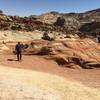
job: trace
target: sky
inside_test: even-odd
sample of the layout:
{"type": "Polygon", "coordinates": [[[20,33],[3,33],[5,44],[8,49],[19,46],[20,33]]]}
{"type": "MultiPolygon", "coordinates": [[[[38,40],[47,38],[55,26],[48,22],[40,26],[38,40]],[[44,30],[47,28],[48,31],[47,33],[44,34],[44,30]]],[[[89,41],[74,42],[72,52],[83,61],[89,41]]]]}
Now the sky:
{"type": "Polygon", "coordinates": [[[95,9],[100,8],[100,0],[0,0],[0,10],[3,10],[5,14],[10,15],[28,16],[31,15],[40,15],[40,14],[52,11],[55,11],[63,13],[76,12],[76,13],[83,12],[90,10],[91,10],[95,9]]]}

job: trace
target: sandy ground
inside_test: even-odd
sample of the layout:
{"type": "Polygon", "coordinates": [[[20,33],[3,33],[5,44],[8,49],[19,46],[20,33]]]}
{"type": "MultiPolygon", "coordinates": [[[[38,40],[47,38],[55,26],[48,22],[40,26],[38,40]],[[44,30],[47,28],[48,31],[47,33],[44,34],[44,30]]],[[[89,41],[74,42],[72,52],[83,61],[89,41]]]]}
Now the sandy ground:
{"type": "Polygon", "coordinates": [[[66,80],[65,78],[60,77],[56,75],[52,75],[40,72],[33,71],[21,69],[8,68],[3,66],[0,66],[0,100],[100,100],[100,88],[87,87],[78,82],[66,80]]]}
{"type": "MultiPolygon", "coordinates": [[[[23,58],[21,62],[16,61],[16,55],[12,55],[12,53],[10,52],[2,53],[2,50],[0,49],[0,100],[100,100],[100,69],[75,69],[66,68],[61,66],[58,66],[57,63],[51,60],[48,60],[41,56],[31,55],[32,56],[27,55],[23,55],[23,58]]],[[[38,35],[39,39],[41,37],[39,32],[35,33],[37,34],[31,33],[24,33],[24,37],[23,34],[23,32],[19,32],[19,34],[16,33],[18,32],[12,32],[8,31],[2,32],[0,30],[1,35],[0,36],[1,43],[3,41],[1,40],[8,41],[16,41],[29,40],[33,40],[34,34],[36,37],[34,38],[37,38],[38,35]],[[32,35],[31,36],[31,37],[28,36],[32,35]],[[20,35],[20,39],[19,37],[20,35]]],[[[2,44],[0,48],[4,47],[2,44]]]]}
{"type": "Polygon", "coordinates": [[[73,69],[67,68],[60,66],[57,65],[57,63],[51,60],[48,60],[41,56],[34,55],[28,56],[30,55],[23,55],[23,58],[21,62],[16,61],[16,55],[13,55],[8,52],[8,54],[6,53],[1,53],[0,56],[0,100],[100,100],[100,70],[98,69],[89,69],[91,70],[83,69],[73,69]]]}
{"type": "Polygon", "coordinates": [[[80,82],[85,85],[91,87],[99,88],[100,86],[100,70],[98,69],[88,69],[90,70],[84,69],[75,69],[65,68],[61,66],[58,66],[55,62],[51,60],[47,60],[40,56],[25,56],[24,54],[22,61],[20,62],[16,61],[16,55],[2,55],[4,54],[0,55],[0,65],[3,65],[9,67],[24,69],[34,70],[35,71],[43,72],[53,74],[59,76],[61,76],[72,81],[74,80],[80,82]]]}

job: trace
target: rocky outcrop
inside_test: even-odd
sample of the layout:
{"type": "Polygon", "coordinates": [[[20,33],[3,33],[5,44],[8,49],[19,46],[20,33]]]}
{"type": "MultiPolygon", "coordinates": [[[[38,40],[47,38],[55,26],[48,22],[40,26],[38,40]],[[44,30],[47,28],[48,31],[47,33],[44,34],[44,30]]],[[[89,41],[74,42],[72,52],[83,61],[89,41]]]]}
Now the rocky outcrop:
{"type": "Polygon", "coordinates": [[[52,12],[44,14],[43,14],[39,16],[32,15],[28,17],[11,16],[8,16],[4,14],[3,15],[3,11],[0,11],[0,30],[10,30],[27,31],[32,31],[36,30],[43,31],[48,31],[46,30],[53,32],[51,31],[62,32],[64,34],[69,34],[67,33],[74,34],[78,34],[80,36],[84,35],[87,36],[94,36],[94,34],[100,34],[100,29],[99,31],[100,25],[99,26],[100,22],[100,9],[96,9],[96,10],[89,11],[84,13],[69,13],[65,14],[65,13],[52,12]]]}
{"type": "Polygon", "coordinates": [[[30,49],[28,49],[26,50],[26,54],[36,55],[40,55],[45,57],[45,58],[50,60],[50,59],[55,61],[58,65],[66,67],[75,68],[75,65],[77,66],[76,68],[82,68],[89,69],[96,68],[100,68],[100,48],[97,43],[96,44],[93,40],[89,39],[73,39],[75,40],[69,39],[66,40],[49,42],[47,41],[36,42],[38,41],[35,42],[34,40],[34,47],[30,49]],[[39,48],[34,48],[37,46],[39,48]]]}
{"type": "Polygon", "coordinates": [[[49,12],[51,13],[46,13],[39,16],[39,20],[44,23],[53,24],[56,22],[57,18],[61,16],[61,14],[57,12],[49,12]]]}
{"type": "Polygon", "coordinates": [[[64,33],[70,33],[68,32],[73,33],[78,33],[76,34],[81,33],[85,33],[91,36],[93,36],[93,34],[98,33],[100,33],[100,30],[96,29],[98,30],[95,30],[95,27],[99,27],[100,29],[99,25],[96,24],[100,22],[100,7],[99,9],[91,10],[93,11],[88,11],[84,13],[66,13],[68,14],[60,13],[56,13],[58,12],[53,13],[49,12],[51,13],[47,13],[40,16],[42,22],[43,20],[43,23],[45,19],[45,22],[51,24],[49,23],[54,23],[54,25],[61,26],[62,26],[64,31],[66,32],[64,33]],[[87,33],[87,26],[89,30],[90,29],[91,33],[89,33],[89,31],[87,33]],[[91,28],[90,24],[94,24],[95,25],[91,28]],[[83,29],[84,26],[86,26],[84,29],[84,31],[80,29],[83,29]]]}
{"type": "Polygon", "coordinates": [[[84,33],[87,33],[87,35],[91,35],[90,34],[95,37],[96,37],[96,34],[97,36],[100,32],[100,22],[90,22],[92,23],[87,23],[83,25],[80,27],[80,31],[84,33]]]}

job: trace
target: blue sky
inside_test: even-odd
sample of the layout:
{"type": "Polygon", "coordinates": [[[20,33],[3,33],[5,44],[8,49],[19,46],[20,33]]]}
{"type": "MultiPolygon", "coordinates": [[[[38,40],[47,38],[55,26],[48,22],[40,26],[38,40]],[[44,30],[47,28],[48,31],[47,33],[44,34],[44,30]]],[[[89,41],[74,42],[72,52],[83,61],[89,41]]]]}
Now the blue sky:
{"type": "Polygon", "coordinates": [[[4,13],[8,14],[9,15],[17,15],[24,16],[35,15],[33,14],[37,15],[48,12],[53,11],[64,12],[68,13],[66,12],[83,12],[88,10],[97,9],[95,8],[100,8],[100,0],[0,0],[0,9],[4,11],[4,13]]]}

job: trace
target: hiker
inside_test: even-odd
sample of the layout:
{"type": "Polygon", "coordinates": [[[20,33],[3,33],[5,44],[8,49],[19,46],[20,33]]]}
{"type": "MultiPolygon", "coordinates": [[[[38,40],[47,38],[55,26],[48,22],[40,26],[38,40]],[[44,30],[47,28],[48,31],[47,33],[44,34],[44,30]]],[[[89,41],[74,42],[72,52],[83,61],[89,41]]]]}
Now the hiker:
{"type": "Polygon", "coordinates": [[[17,56],[17,60],[20,61],[22,60],[22,54],[23,46],[19,41],[16,45],[15,49],[17,56]]]}

